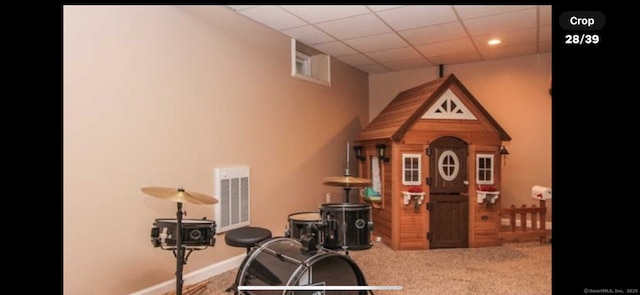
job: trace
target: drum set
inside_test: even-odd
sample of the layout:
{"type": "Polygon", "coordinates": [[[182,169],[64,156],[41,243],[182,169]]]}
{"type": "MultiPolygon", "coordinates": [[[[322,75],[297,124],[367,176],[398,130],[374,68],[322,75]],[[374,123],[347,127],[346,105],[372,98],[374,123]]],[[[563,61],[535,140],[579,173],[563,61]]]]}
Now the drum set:
{"type": "Polygon", "coordinates": [[[285,229],[285,237],[296,239],[304,243],[316,243],[327,249],[342,250],[348,255],[348,249],[359,250],[372,248],[371,234],[373,227],[370,204],[361,203],[348,203],[349,190],[355,187],[364,187],[372,184],[368,179],[358,178],[346,175],[342,177],[326,177],[324,183],[327,185],[344,187],[346,203],[326,203],[321,205],[318,212],[299,212],[288,215],[288,223],[285,229]]]}
{"type": "Polygon", "coordinates": [[[348,203],[348,190],[356,186],[367,186],[371,183],[367,180],[346,176],[326,178],[324,184],[344,187],[347,203],[330,203],[322,204],[317,212],[309,211],[290,214],[285,229],[284,237],[276,237],[258,243],[249,253],[239,268],[234,286],[242,286],[250,290],[236,290],[236,294],[248,295],[259,294],[341,294],[364,295],[368,292],[364,290],[344,290],[334,291],[324,290],[322,286],[368,286],[363,273],[348,253],[348,249],[369,249],[372,245],[370,234],[373,228],[370,204],[348,203]],[[286,292],[287,288],[263,290],[259,288],[267,286],[301,286],[309,289],[286,292]],[[345,251],[344,255],[338,251],[345,251]]]}
{"type": "MultiPolygon", "coordinates": [[[[348,203],[349,191],[355,187],[362,187],[370,185],[370,180],[348,176],[348,169],[345,177],[333,177],[325,178],[325,185],[344,187],[347,203],[327,203],[319,206],[319,212],[300,212],[289,215],[284,237],[271,238],[258,243],[252,248],[243,261],[236,277],[235,286],[367,286],[364,276],[358,265],[348,256],[348,249],[367,249],[373,246],[370,235],[373,229],[371,218],[371,209],[370,204],[348,203]],[[343,250],[346,256],[337,252],[343,250]]],[[[182,203],[188,203],[201,205],[216,204],[218,200],[203,194],[188,192],[182,188],[142,187],[142,193],[161,199],[177,203],[176,219],[164,218],[155,219],[151,232],[151,241],[153,246],[166,250],[171,250],[176,258],[176,295],[182,295],[183,285],[182,275],[183,267],[192,251],[205,249],[215,245],[216,221],[201,219],[183,219],[182,203]]],[[[343,291],[336,294],[366,294],[364,290],[343,291]]],[[[277,291],[257,292],[261,294],[290,294],[281,290],[277,291]]],[[[248,291],[239,291],[243,294],[254,294],[248,291]]],[[[331,290],[321,294],[333,294],[331,290]]],[[[307,290],[307,294],[318,294],[307,290]]],[[[302,294],[306,292],[295,292],[302,294]]]]}

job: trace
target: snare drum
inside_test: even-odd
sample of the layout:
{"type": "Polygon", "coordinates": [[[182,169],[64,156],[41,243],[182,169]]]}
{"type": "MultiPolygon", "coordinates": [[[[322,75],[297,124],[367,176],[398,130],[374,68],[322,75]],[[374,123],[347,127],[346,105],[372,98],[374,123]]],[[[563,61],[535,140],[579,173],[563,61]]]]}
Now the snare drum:
{"type": "Polygon", "coordinates": [[[332,249],[367,249],[373,246],[371,239],[371,232],[373,229],[373,223],[371,220],[371,207],[369,204],[351,203],[328,203],[321,205],[320,209],[323,222],[325,225],[323,237],[323,246],[332,249]]]}
{"type": "MultiPolygon", "coordinates": [[[[216,225],[215,221],[198,219],[181,219],[181,234],[182,238],[181,242],[184,247],[213,246],[215,245],[215,241],[216,225]]],[[[170,248],[176,248],[177,244],[177,219],[156,219],[151,230],[151,241],[154,247],[170,248]]]]}
{"type": "MultiPolygon", "coordinates": [[[[310,252],[302,251],[302,244],[297,240],[289,238],[280,237],[263,241],[256,245],[246,257],[239,268],[234,286],[339,286],[367,286],[363,273],[356,263],[348,256],[325,249],[310,252]]],[[[334,294],[367,295],[365,290],[328,290],[324,291],[318,290],[290,291],[284,290],[252,291],[248,290],[239,290],[237,294],[319,294],[334,294]]]]}
{"type": "Polygon", "coordinates": [[[291,238],[299,240],[306,235],[314,235],[317,240],[320,244],[322,239],[320,229],[322,221],[319,213],[315,212],[300,212],[288,215],[288,223],[289,227],[285,232],[285,237],[291,238]]]}

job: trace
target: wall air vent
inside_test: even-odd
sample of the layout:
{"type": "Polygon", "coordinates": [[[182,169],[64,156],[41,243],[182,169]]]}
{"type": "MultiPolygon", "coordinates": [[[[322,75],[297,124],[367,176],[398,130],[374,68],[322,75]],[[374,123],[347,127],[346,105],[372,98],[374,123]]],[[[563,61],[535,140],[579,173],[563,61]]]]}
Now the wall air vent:
{"type": "Polygon", "coordinates": [[[220,201],[213,206],[215,210],[214,215],[217,227],[216,233],[221,233],[233,229],[250,225],[250,194],[249,167],[235,167],[233,168],[215,168],[215,195],[220,201]]]}

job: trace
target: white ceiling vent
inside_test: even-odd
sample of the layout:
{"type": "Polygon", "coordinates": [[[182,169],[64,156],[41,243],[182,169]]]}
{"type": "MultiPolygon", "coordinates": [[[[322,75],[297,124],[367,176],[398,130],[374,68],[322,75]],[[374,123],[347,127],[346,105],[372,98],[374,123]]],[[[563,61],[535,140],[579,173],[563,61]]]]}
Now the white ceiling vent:
{"type": "Polygon", "coordinates": [[[224,232],[233,229],[249,225],[250,221],[249,203],[250,199],[249,180],[249,167],[236,167],[232,168],[215,168],[215,194],[220,201],[214,205],[215,212],[214,216],[216,221],[218,233],[224,232]]]}

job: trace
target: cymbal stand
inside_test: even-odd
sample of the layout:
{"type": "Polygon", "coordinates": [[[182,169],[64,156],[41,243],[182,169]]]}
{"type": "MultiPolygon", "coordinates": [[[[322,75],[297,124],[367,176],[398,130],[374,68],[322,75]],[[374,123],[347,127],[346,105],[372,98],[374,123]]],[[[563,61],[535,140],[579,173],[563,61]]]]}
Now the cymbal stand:
{"type": "Polygon", "coordinates": [[[347,229],[346,216],[345,207],[343,207],[342,210],[343,222],[342,226],[343,238],[343,243],[342,248],[345,253],[345,255],[349,256],[348,248],[347,243],[347,238],[346,233],[347,229]]]}
{"type": "MultiPolygon", "coordinates": [[[[346,203],[349,203],[349,195],[352,188],[348,186],[346,186],[343,188],[345,192],[345,197],[346,203]]],[[[347,177],[351,176],[349,172],[348,166],[345,170],[345,172],[344,176],[347,177]]]]}
{"type": "Polygon", "coordinates": [[[182,281],[183,266],[185,263],[185,252],[182,246],[182,218],[183,214],[182,207],[182,203],[177,201],[177,211],[176,215],[177,219],[177,226],[176,230],[177,234],[176,249],[177,252],[174,252],[176,259],[176,295],[182,295],[183,279],[182,281]]]}

